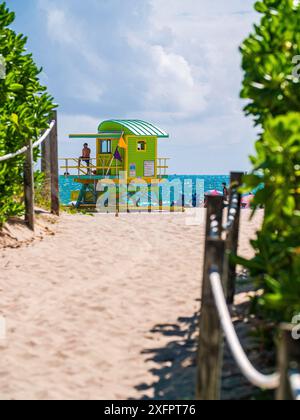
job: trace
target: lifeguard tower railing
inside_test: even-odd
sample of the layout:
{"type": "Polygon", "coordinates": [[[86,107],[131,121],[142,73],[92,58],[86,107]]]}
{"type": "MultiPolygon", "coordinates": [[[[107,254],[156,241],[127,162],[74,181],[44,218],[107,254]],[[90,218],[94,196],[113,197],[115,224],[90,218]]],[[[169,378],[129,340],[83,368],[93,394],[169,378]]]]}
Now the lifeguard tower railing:
{"type": "MultiPolygon", "coordinates": [[[[65,175],[76,175],[80,176],[93,175],[101,175],[105,176],[110,174],[112,172],[118,176],[120,172],[124,171],[124,165],[120,162],[116,160],[112,160],[111,156],[106,158],[90,158],[88,164],[84,159],[76,158],[60,158],[59,161],[65,163],[60,166],[60,168],[65,175]]],[[[168,175],[168,164],[169,158],[158,158],[156,168],[157,166],[157,177],[162,178],[168,175]]]]}
{"type": "Polygon", "coordinates": [[[158,178],[162,178],[168,175],[167,173],[169,168],[168,164],[169,158],[158,158],[157,161],[157,174],[158,178]]]}

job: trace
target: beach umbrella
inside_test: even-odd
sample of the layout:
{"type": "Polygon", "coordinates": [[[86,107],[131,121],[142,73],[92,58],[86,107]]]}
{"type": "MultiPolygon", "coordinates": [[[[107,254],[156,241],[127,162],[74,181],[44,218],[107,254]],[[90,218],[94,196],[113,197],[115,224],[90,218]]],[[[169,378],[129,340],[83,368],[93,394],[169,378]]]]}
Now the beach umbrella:
{"type": "Polygon", "coordinates": [[[205,195],[210,196],[223,196],[223,193],[222,192],[215,189],[213,190],[211,190],[205,193],[205,195]]]}
{"type": "Polygon", "coordinates": [[[254,198],[254,195],[253,194],[249,194],[251,195],[243,196],[241,202],[242,208],[247,209],[251,208],[251,204],[254,198]]]}

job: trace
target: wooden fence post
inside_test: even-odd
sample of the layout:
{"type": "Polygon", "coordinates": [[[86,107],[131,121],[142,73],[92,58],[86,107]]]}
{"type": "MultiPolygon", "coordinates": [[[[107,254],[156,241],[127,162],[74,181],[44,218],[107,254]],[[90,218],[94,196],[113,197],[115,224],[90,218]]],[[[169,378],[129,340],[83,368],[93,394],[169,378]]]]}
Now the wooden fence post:
{"type": "Polygon", "coordinates": [[[53,119],[55,120],[55,124],[49,135],[50,147],[50,151],[51,173],[51,212],[59,217],[60,206],[59,201],[59,180],[58,157],[58,139],[57,116],[57,111],[53,111],[53,119]]]}
{"type": "Polygon", "coordinates": [[[45,175],[45,176],[47,183],[48,183],[51,177],[51,173],[50,154],[50,146],[49,137],[42,143],[41,148],[41,173],[42,171],[45,175]]]}
{"type": "Polygon", "coordinates": [[[32,140],[29,140],[28,147],[25,155],[24,172],[24,190],[25,212],[25,221],[30,229],[34,232],[35,226],[34,203],[34,180],[33,159],[33,155],[32,140]]]}
{"type": "MultiPolygon", "coordinates": [[[[280,386],[277,392],[277,400],[281,401],[286,400],[293,400],[293,398],[289,380],[289,374],[290,370],[295,369],[300,369],[300,340],[293,339],[292,333],[297,327],[291,324],[282,324],[280,330],[280,338],[278,350],[278,369],[281,377],[280,382],[280,386]]],[[[298,330],[299,333],[299,327],[298,330]]]]}
{"type": "Polygon", "coordinates": [[[44,192],[49,198],[51,201],[51,196],[50,192],[51,188],[51,173],[50,148],[50,144],[49,135],[41,145],[41,171],[44,175],[45,177],[44,188],[44,192]]]}
{"type": "Polygon", "coordinates": [[[216,308],[210,282],[210,275],[213,267],[217,269],[222,277],[224,262],[225,242],[221,240],[223,205],[223,197],[208,197],[205,250],[204,271],[202,289],[202,293],[200,323],[200,329],[199,346],[197,364],[197,383],[196,396],[197,400],[220,400],[221,371],[223,352],[223,335],[219,318],[216,308]],[[212,232],[212,226],[215,231],[212,232]]]}
{"type": "Polygon", "coordinates": [[[240,223],[241,201],[241,194],[237,192],[238,188],[242,185],[242,180],[245,173],[236,172],[232,172],[231,175],[230,185],[230,189],[229,212],[232,207],[236,212],[234,221],[231,227],[228,231],[226,241],[226,255],[224,271],[224,277],[226,286],[227,302],[233,305],[236,288],[236,264],[230,261],[230,254],[237,255],[238,250],[239,234],[240,223]],[[238,202],[232,202],[235,198],[238,202]]]}

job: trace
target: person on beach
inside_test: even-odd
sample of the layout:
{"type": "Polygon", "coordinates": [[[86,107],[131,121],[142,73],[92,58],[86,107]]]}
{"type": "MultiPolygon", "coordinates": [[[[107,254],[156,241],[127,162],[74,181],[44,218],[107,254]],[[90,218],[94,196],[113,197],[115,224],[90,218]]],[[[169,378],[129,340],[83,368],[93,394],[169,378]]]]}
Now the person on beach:
{"type": "Polygon", "coordinates": [[[229,196],[229,192],[227,186],[228,185],[224,182],[223,184],[222,182],[223,190],[223,196],[224,202],[228,202],[229,196]]]}
{"type": "Polygon", "coordinates": [[[85,162],[87,166],[88,172],[89,174],[90,172],[90,163],[91,149],[90,149],[88,144],[86,142],[83,147],[82,154],[82,155],[79,159],[79,168],[81,165],[81,161],[85,162]]]}

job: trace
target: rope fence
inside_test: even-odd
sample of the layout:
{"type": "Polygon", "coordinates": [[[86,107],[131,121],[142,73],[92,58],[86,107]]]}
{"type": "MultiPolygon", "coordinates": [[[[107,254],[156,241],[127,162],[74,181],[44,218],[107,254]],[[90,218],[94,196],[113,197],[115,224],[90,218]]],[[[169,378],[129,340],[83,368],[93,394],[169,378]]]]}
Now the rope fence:
{"type": "Polygon", "coordinates": [[[264,390],[276,390],[276,400],[300,400],[300,342],[293,339],[292,333],[295,326],[283,323],[280,327],[280,338],[278,342],[277,357],[278,361],[277,372],[270,375],[265,375],[261,373],[252,365],[243,348],[234,327],[228,305],[233,303],[235,294],[236,272],[236,264],[232,262],[231,255],[237,255],[240,219],[241,199],[239,188],[242,183],[243,173],[232,173],[227,222],[223,223],[224,202],[222,197],[208,197],[204,267],[204,271],[202,287],[202,306],[200,320],[200,333],[197,366],[197,400],[221,400],[221,376],[223,360],[224,337],[227,342],[236,364],[247,380],[253,385],[264,390]]]}
{"type": "Polygon", "coordinates": [[[25,155],[25,161],[23,170],[24,176],[24,192],[25,214],[25,220],[29,228],[34,231],[35,227],[35,220],[34,201],[35,197],[34,186],[34,167],[33,150],[38,147],[42,146],[42,171],[50,181],[51,189],[51,212],[56,215],[59,215],[59,210],[60,206],[59,199],[59,180],[58,157],[58,143],[57,120],[57,112],[53,111],[53,120],[49,123],[49,127],[38,140],[33,143],[30,139],[27,145],[15,152],[0,156],[0,163],[5,162],[23,154],[25,155]]]}
{"type": "Polygon", "coordinates": [[[280,378],[279,374],[274,374],[269,376],[263,375],[256,370],[251,364],[242,347],[234,328],[225,298],[220,276],[219,272],[211,272],[210,279],[212,289],[223,331],[235,360],[240,369],[246,378],[254,385],[260,388],[270,390],[278,388],[280,383],[280,378]]]}
{"type": "MultiPolygon", "coordinates": [[[[24,146],[24,147],[13,153],[8,154],[3,156],[0,156],[0,162],[3,162],[9,160],[26,153],[28,151],[29,147],[30,146],[24,146]]],[[[48,137],[54,127],[56,123],[57,122],[53,121],[50,124],[49,129],[41,136],[39,140],[32,144],[32,147],[33,149],[39,147],[48,137]]]]}
{"type": "Polygon", "coordinates": [[[292,393],[293,399],[297,401],[300,401],[300,372],[299,370],[289,371],[289,380],[292,393]]]}

